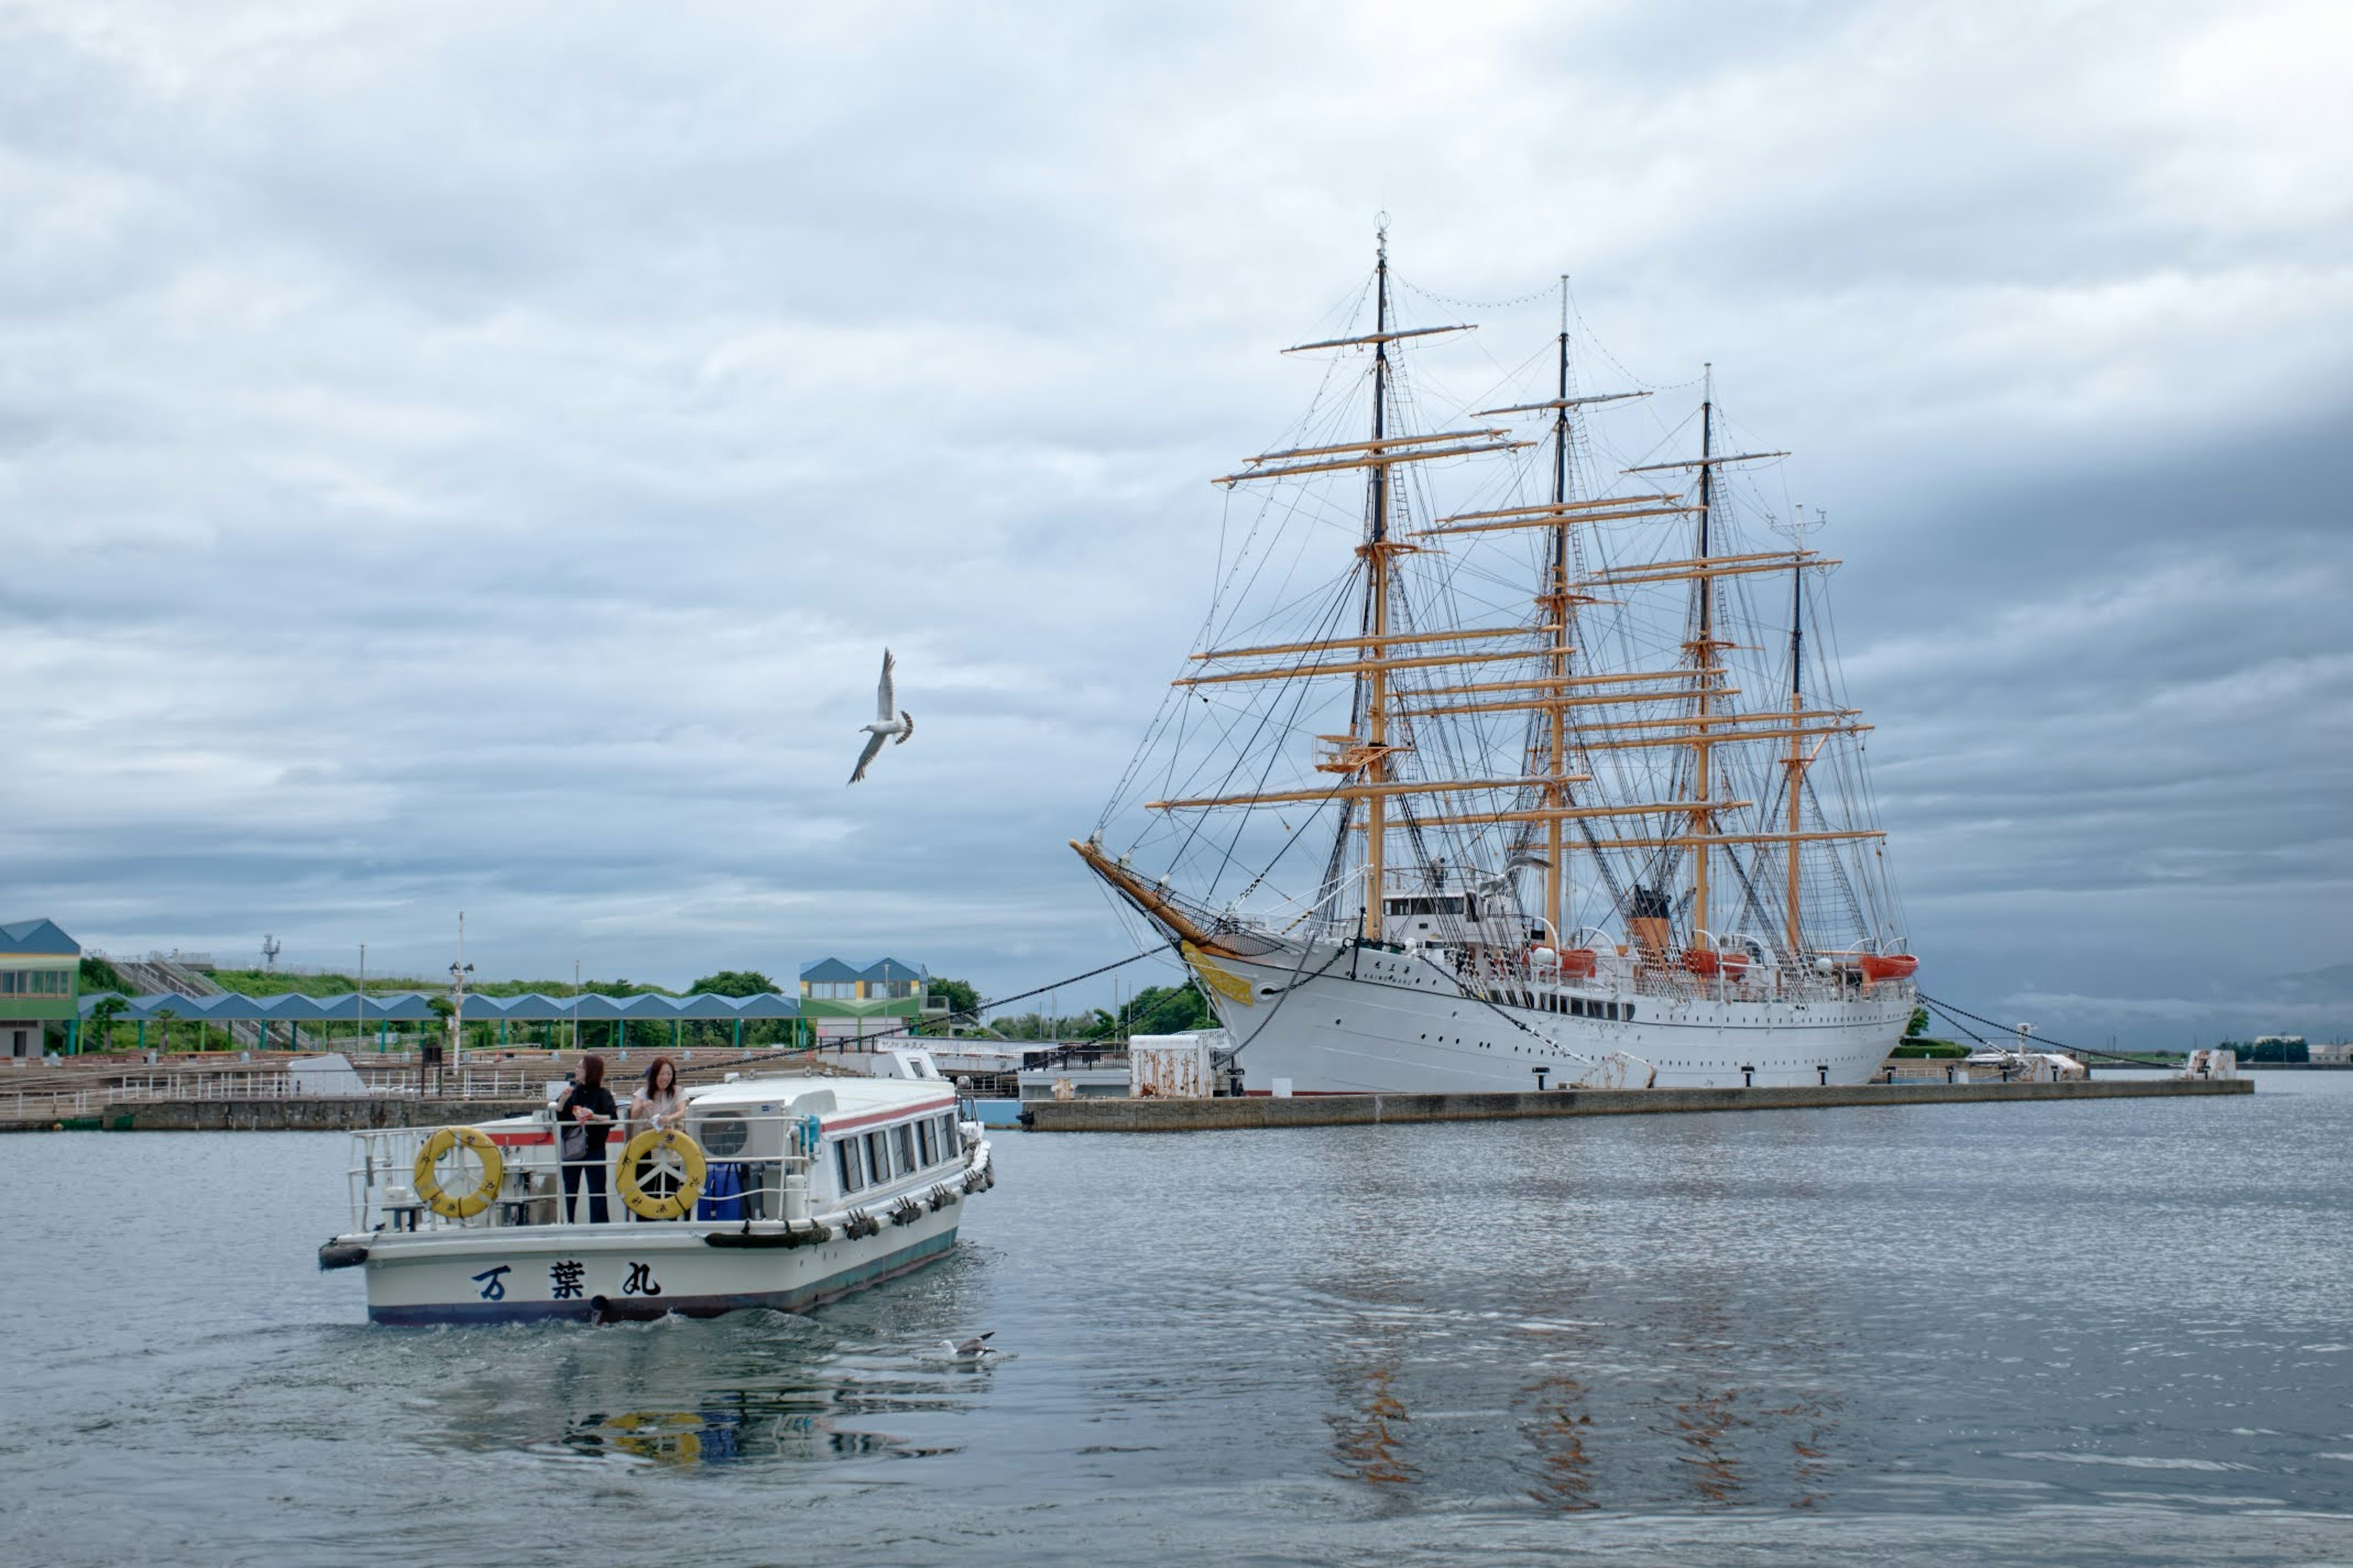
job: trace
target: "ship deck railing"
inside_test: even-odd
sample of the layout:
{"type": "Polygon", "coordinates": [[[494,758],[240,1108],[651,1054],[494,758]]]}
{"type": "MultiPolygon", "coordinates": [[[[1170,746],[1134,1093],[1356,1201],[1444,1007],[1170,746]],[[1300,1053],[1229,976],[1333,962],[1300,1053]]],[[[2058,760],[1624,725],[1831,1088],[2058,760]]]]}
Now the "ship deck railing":
{"type": "MultiPolygon", "coordinates": [[[[1707,976],[1666,964],[1636,963],[1604,965],[1589,977],[1570,977],[1525,964],[1492,963],[1464,977],[1494,1003],[1551,1012],[1545,999],[1590,994],[1683,1003],[1700,1001],[1819,1003],[1849,1000],[1864,993],[1842,973],[1824,973],[1751,963],[1736,975],[1723,969],[1707,976]]],[[[1909,981],[1887,980],[1875,983],[1877,986],[1909,985],[1909,981]]]]}

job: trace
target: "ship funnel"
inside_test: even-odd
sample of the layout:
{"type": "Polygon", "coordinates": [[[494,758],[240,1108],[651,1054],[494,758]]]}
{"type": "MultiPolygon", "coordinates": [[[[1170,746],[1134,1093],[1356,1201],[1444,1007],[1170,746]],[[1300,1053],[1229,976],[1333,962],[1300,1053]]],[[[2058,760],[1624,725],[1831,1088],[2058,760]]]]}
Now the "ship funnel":
{"type": "Polygon", "coordinates": [[[1631,889],[1628,906],[1628,925],[1630,933],[1646,959],[1662,962],[1670,942],[1671,902],[1663,892],[1654,888],[1637,886],[1631,889]]]}

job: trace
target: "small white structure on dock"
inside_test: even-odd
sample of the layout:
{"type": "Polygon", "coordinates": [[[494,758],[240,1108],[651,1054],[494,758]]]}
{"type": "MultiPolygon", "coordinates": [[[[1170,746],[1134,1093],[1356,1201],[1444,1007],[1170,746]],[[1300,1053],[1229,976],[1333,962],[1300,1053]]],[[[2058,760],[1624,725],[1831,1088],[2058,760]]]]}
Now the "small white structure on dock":
{"type": "Polygon", "coordinates": [[[1170,1035],[1134,1036],[1129,1041],[1130,1096],[1134,1098],[1198,1099],[1214,1095],[1213,1053],[1227,1047],[1229,1037],[1227,1031],[1220,1029],[1170,1035]]]}

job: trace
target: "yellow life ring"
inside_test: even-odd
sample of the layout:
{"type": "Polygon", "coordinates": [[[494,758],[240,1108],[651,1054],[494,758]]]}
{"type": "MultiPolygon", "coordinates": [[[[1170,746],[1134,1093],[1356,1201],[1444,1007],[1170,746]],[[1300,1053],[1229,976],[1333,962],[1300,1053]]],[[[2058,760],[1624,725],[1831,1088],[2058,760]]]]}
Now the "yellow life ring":
{"type": "Polygon", "coordinates": [[[504,1177],[503,1158],[494,1142],[479,1129],[470,1126],[443,1126],[429,1136],[418,1152],[412,1173],[415,1190],[425,1204],[441,1216],[461,1220],[481,1213],[493,1200],[504,1177]],[[444,1185],[439,1175],[439,1163],[456,1151],[461,1151],[453,1163],[455,1173],[463,1172],[468,1153],[478,1163],[480,1173],[470,1191],[454,1192],[444,1185]]]}
{"type": "Polygon", "coordinates": [[[647,1128],[630,1138],[622,1149],[618,1162],[617,1187],[622,1200],[632,1212],[648,1220],[668,1220],[690,1217],[705,1182],[707,1167],[704,1152],[691,1136],[680,1130],[647,1128]]]}

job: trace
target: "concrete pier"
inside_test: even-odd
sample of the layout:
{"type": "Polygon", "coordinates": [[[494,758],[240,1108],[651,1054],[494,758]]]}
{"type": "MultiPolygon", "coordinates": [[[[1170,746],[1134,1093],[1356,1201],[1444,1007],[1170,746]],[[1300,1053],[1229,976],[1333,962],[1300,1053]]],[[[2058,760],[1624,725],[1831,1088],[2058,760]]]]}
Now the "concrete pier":
{"type": "Polygon", "coordinates": [[[309,1131],[467,1124],[533,1112],[543,1108],[540,1100],[353,1096],[311,1098],[195,1099],[115,1103],[83,1113],[59,1111],[36,1116],[11,1117],[0,1110],[0,1132],[56,1131],[309,1131]]]}
{"type": "Polygon", "coordinates": [[[1856,1086],[1651,1089],[1557,1089],[1540,1092],[1314,1095],[1278,1099],[1261,1096],[1195,1100],[1100,1098],[1039,1101],[1029,1106],[1033,1131],[1175,1132],[1221,1130],[1718,1111],[2249,1094],[2254,1087],[2247,1079],[2211,1080],[2097,1079],[2058,1082],[1874,1083],[1856,1086]]]}

